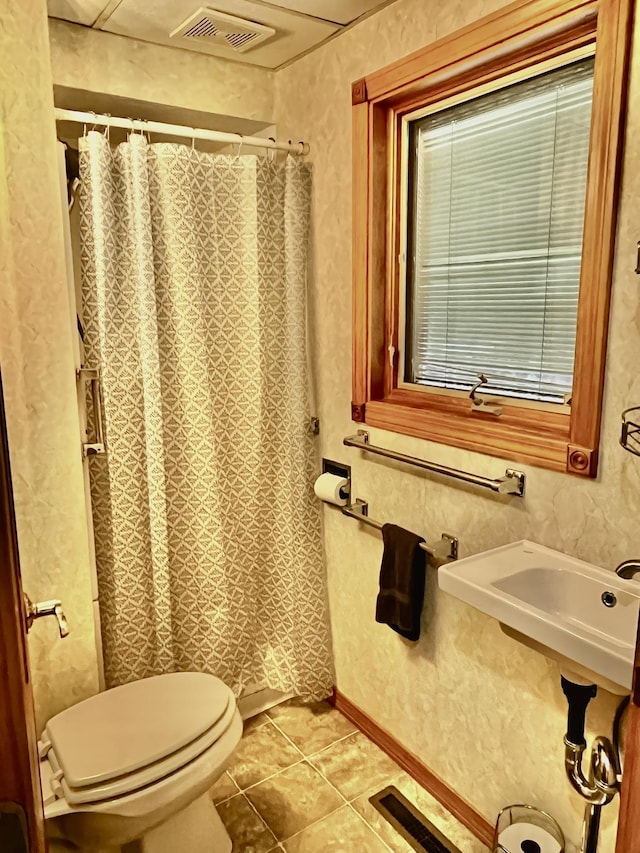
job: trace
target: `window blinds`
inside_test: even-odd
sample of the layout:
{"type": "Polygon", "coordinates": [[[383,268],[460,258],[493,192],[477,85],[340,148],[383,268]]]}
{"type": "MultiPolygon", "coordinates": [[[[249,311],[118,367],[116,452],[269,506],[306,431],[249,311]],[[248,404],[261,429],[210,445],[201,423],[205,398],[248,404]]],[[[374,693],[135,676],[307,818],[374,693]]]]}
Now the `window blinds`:
{"type": "Polygon", "coordinates": [[[409,257],[405,381],[455,389],[468,389],[482,371],[490,381],[483,389],[502,395],[560,403],[572,384],[591,111],[593,60],[588,59],[410,123],[410,193],[408,247],[409,257]]]}

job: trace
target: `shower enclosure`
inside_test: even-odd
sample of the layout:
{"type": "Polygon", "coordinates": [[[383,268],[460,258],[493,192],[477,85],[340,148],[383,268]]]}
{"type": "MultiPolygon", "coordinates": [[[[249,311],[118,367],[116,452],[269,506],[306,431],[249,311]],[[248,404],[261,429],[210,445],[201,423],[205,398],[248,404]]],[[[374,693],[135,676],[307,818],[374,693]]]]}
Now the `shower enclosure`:
{"type": "Polygon", "coordinates": [[[328,695],[334,680],[329,632],[319,512],[312,489],[317,463],[310,417],[306,350],[306,271],[312,173],[303,160],[202,153],[190,145],[151,143],[139,133],[115,148],[101,132],[91,131],[79,140],[81,185],[78,195],[85,365],[101,370],[103,419],[107,452],[91,457],[91,494],[106,682],[107,687],[161,672],[190,669],[214,672],[238,692],[260,688],[312,698],[328,695]]]}

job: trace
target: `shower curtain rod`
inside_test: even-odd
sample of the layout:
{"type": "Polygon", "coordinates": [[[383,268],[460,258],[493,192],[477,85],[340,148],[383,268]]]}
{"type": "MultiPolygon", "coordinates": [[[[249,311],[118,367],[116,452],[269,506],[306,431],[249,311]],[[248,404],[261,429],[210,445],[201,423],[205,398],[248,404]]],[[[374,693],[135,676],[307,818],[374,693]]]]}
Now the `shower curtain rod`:
{"type": "Polygon", "coordinates": [[[56,121],[66,121],[83,124],[89,126],[116,127],[135,131],[146,132],[185,137],[191,139],[198,139],[264,149],[284,151],[297,155],[305,155],[309,153],[309,144],[302,141],[296,143],[290,142],[279,142],[271,138],[263,138],[190,127],[145,120],[117,117],[110,115],[56,108],[55,113],[56,121]]]}

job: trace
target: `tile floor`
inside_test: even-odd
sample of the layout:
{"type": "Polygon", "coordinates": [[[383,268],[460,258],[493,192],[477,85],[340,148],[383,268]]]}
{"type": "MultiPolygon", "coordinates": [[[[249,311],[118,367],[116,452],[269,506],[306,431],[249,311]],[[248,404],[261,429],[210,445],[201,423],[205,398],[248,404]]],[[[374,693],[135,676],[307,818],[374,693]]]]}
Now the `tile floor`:
{"type": "Polygon", "coordinates": [[[370,805],[368,797],[390,784],[394,785],[426,815],[464,853],[488,853],[485,847],[383,752],[325,701],[311,706],[292,700],[245,723],[245,733],[230,767],[212,790],[213,799],[233,841],[233,853],[376,853],[413,853],[412,848],[370,805]]]}

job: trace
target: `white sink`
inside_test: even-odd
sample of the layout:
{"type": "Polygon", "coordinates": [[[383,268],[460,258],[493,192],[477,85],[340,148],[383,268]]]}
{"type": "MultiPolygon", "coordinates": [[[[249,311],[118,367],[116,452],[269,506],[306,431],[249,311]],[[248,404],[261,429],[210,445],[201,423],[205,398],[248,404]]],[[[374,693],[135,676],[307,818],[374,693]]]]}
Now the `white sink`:
{"type": "Polygon", "coordinates": [[[437,572],[440,588],[498,620],[505,633],[559,662],[567,676],[575,675],[598,684],[613,693],[628,693],[631,688],[640,599],[640,582],[620,579],[615,573],[526,540],[522,540],[440,567],[437,572]],[[616,603],[611,607],[604,606],[602,595],[606,592],[613,593],[616,603]]]}

